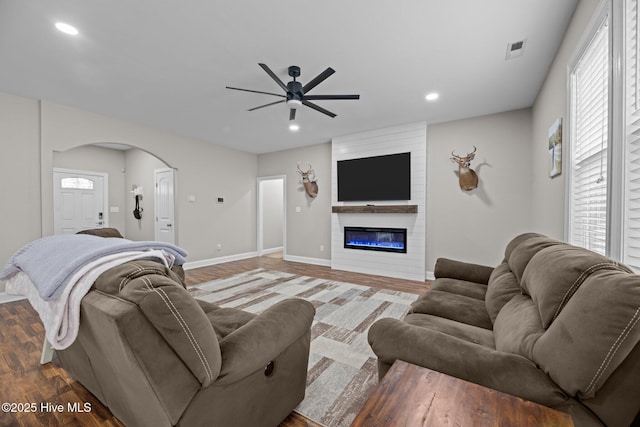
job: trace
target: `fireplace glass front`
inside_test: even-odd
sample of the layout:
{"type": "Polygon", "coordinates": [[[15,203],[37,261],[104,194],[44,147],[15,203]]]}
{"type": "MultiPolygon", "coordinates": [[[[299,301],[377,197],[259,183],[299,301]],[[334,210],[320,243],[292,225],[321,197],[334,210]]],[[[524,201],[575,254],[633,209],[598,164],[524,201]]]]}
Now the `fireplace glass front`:
{"type": "Polygon", "coordinates": [[[407,229],[391,228],[355,227],[344,227],[344,248],[368,250],[403,253],[407,253],[406,241],[407,229]]]}

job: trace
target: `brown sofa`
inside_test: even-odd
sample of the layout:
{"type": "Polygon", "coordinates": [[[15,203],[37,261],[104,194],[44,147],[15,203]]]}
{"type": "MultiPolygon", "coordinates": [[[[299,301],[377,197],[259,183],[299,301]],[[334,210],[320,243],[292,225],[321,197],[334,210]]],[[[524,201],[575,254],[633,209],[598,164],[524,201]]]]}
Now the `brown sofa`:
{"type": "Polygon", "coordinates": [[[299,299],[281,301],[259,315],[232,308],[224,308],[194,299],[186,289],[179,285],[178,278],[161,264],[151,261],[132,261],[111,269],[100,276],[82,302],[79,335],[70,348],[55,352],[63,368],[90,391],[127,426],[277,426],[304,397],[310,340],[310,329],[315,310],[312,304],[299,299]]]}
{"type": "Polygon", "coordinates": [[[380,319],[369,330],[369,343],[378,357],[379,375],[383,376],[397,358],[570,413],[576,426],[629,426],[640,409],[640,277],[631,273],[628,268],[601,255],[532,232],[512,239],[506,248],[504,261],[495,268],[441,259],[435,265],[435,280],[428,291],[416,300],[404,320],[380,319]]]}

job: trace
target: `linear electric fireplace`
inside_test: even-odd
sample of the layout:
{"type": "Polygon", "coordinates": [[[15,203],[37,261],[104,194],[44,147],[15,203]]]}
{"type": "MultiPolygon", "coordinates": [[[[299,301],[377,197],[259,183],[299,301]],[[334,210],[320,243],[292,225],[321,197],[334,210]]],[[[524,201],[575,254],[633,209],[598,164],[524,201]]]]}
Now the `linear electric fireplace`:
{"type": "Polygon", "coordinates": [[[393,228],[354,227],[349,227],[344,226],[344,248],[392,252],[403,253],[407,253],[406,243],[407,229],[393,228]]]}

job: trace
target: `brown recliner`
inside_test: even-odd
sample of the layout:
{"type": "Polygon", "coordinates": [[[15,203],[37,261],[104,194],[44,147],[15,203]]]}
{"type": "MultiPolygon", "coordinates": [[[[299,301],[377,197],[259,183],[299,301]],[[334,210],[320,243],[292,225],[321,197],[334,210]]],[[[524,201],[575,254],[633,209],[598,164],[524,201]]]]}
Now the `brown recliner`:
{"type": "Polygon", "coordinates": [[[102,274],[82,301],[80,330],[77,340],[67,349],[56,352],[62,367],[90,391],[127,426],[275,426],[285,418],[304,397],[310,340],[310,329],[315,310],[312,304],[300,299],[290,299],[277,303],[259,315],[232,308],[222,308],[193,298],[188,291],[178,284],[175,275],[161,264],[151,261],[133,261],[114,268],[102,274]]]}

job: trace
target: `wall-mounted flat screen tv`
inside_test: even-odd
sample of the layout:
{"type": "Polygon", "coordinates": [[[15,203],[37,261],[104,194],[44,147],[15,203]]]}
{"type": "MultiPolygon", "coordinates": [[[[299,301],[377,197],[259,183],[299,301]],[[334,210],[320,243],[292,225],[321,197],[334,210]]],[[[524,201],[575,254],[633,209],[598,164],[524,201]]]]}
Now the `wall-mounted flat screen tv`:
{"type": "Polygon", "coordinates": [[[411,200],[411,152],[337,161],[337,201],[378,201],[411,200]]]}

